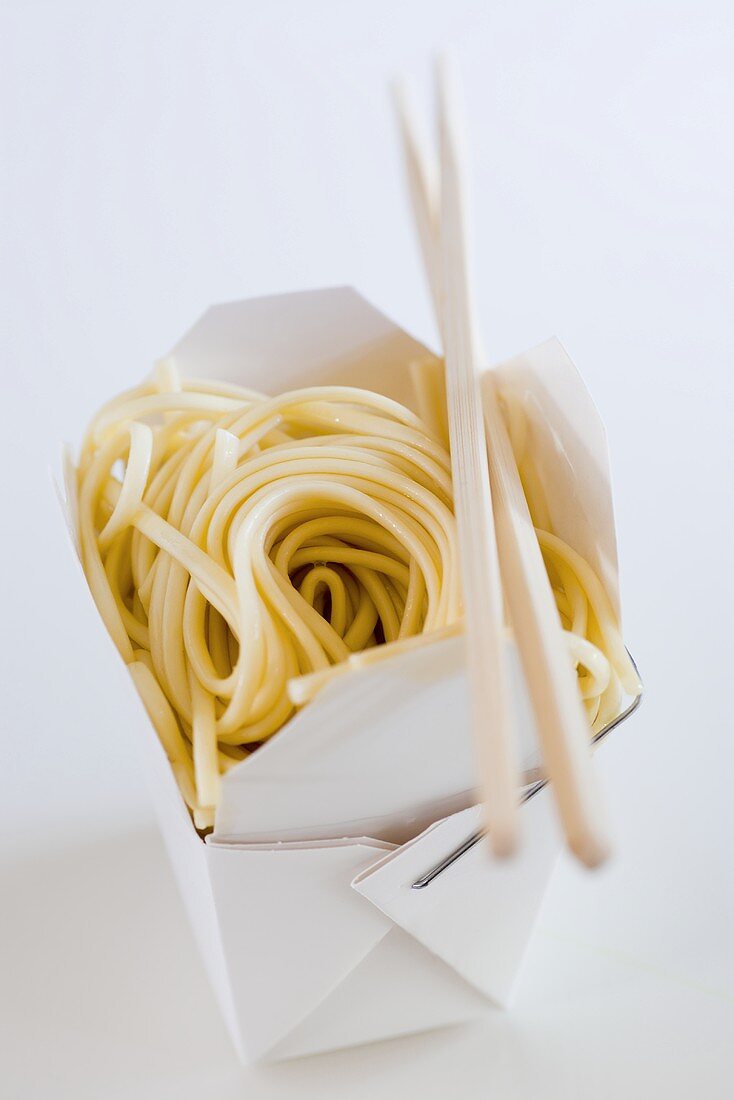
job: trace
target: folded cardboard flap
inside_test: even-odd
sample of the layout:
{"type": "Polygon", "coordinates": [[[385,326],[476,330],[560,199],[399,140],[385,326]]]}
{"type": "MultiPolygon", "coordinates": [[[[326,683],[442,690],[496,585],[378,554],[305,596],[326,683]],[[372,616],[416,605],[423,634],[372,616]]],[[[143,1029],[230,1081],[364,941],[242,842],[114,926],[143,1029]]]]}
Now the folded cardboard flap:
{"type": "Polygon", "coordinates": [[[412,885],[427,871],[481,827],[481,807],[476,806],[436,823],[420,836],[386,856],[354,878],[353,887],[487,998],[502,1007],[508,1003],[547,885],[560,850],[560,838],[550,791],[546,786],[524,804],[521,817],[521,847],[512,860],[492,860],[487,843],[476,844],[425,888],[417,890],[412,885]]]}
{"type": "Polygon", "coordinates": [[[420,1032],[474,1020],[491,1012],[494,1008],[484,997],[457,976],[456,972],[395,925],[341,983],[290,1032],[267,1051],[268,1059],[283,1059],[420,1032]]]}
{"type": "Polygon", "coordinates": [[[232,979],[232,986],[244,1045],[251,1058],[261,1057],[277,1040],[289,1032],[347,976],[390,929],[393,923],[375,908],[366,904],[348,887],[352,878],[386,851],[382,845],[365,838],[339,843],[237,846],[207,845],[208,866],[213,886],[215,908],[232,979]]]}
{"type": "Polygon", "coordinates": [[[169,352],[182,376],[226,380],[268,394],[317,385],[348,385],[377,391],[415,410],[416,404],[408,368],[410,363],[428,359],[436,361],[436,356],[384,316],[351,287],[333,287],[212,305],[169,352]]]}
{"type": "MultiPolygon", "coordinates": [[[[470,806],[476,801],[474,751],[469,722],[462,637],[444,639],[335,679],[273,738],[223,778],[215,831],[215,839],[270,840],[368,835],[399,844],[411,838],[437,819],[470,806]]],[[[508,634],[507,643],[523,769],[535,769],[539,762],[534,724],[521,667],[512,638],[508,634]]]]}
{"type": "Polygon", "coordinates": [[[502,393],[513,398],[522,411],[527,424],[528,458],[543,489],[553,532],[585,559],[598,575],[621,622],[617,550],[608,444],[604,425],[581,375],[560,341],[554,337],[528,351],[506,361],[493,369],[502,393]]]}

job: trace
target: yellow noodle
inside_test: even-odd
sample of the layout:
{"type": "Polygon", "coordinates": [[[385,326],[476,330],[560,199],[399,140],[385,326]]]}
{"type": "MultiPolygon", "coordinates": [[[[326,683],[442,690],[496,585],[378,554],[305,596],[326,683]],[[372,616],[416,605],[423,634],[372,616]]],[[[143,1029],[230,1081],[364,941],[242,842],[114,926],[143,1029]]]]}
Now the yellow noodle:
{"type": "MultiPolygon", "coordinates": [[[[83,564],[97,606],[136,683],[199,829],[212,827],[221,775],[277,730],[334,677],[461,630],[461,599],[449,456],[443,441],[439,372],[416,370],[416,378],[431,390],[419,404],[429,412],[430,428],[411,412],[382,395],[347,387],[312,387],[270,398],[229,384],[179,380],[171,361],[165,360],[142,385],[105,404],[87,430],[78,467],[78,522],[83,564]]],[[[619,706],[620,686],[631,687],[629,666],[609,601],[589,566],[550,532],[538,531],[591,727],[596,728],[619,706]]]]}

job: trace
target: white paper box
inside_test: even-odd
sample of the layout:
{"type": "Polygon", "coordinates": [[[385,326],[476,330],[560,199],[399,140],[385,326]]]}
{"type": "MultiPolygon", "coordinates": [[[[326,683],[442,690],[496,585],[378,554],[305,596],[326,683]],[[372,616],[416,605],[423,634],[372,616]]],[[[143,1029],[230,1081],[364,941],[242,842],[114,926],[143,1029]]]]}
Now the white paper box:
{"type": "MultiPolygon", "coordinates": [[[[547,787],[522,806],[523,847],[514,861],[493,862],[484,844],[473,848],[422,891],[411,884],[480,826],[473,791],[475,771],[468,719],[462,638],[445,640],[336,679],[269,742],[225,775],[215,829],[205,843],[195,830],[161,746],[122,663],[98,620],[110,658],[110,696],[116,721],[139,734],[157,815],[193,928],[228,1029],[242,1059],[285,1058],[460,1022],[507,1003],[561,844],[554,809],[547,787]]],[[[374,389],[414,407],[408,366],[430,354],[347,287],[238,302],[212,307],[171,352],[181,375],[231,380],[271,394],[308,384],[339,383],[374,389]]],[[[605,436],[601,422],[575,369],[558,342],[553,340],[497,368],[502,386],[519,394],[529,417],[530,442],[547,494],[555,531],[592,563],[618,607],[616,551],[605,436]]],[[[528,781],[538,764],[532,715],[519,662],[509,633],[507,641],[519,738],[528,781]]],[[[75,540],[73,479],[67,479],[66,519],[75,540]]]]}

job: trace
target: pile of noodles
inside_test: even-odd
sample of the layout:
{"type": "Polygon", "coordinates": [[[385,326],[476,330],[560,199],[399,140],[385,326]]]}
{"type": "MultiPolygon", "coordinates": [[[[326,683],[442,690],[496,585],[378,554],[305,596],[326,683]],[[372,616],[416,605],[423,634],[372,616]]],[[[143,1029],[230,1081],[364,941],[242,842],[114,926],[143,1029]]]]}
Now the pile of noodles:
{"type": "MultiPolygon", "coordinates": [[[[141,385],[104,406],[89,426],[77,467],[78,517],[83,566],[98,609],[144,700],[199,829],[212,825],[221,774],[270,736],[336,672],[389,654],[426,637],[460,630],[461,598],[449,455],[439,430],[396,402],[372,392],[346,387],[311,387],[270,398],[230,384],[180,379],[165,362],[141,385]]],[[[628,661],[608,598],[589,565],[549,531],[537,531],[592,730],[616,715],[628,661]]]]}

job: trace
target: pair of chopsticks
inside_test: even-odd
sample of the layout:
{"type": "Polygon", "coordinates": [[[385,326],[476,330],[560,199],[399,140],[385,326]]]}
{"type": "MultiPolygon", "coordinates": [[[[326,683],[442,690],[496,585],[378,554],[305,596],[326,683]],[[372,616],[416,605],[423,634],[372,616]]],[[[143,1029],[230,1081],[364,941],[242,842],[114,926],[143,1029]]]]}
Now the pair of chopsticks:
{"type": "Polygon", "coordinates": [[[588,725],[549,581],[520,480],[491,371],[481,375],[483,361],[469,275],[465,156],[456,80],[451,63],[442,58],[437,67],[438,167],[422,136],[409,88],[402,82],[396,86],[395,96],[415,222],[445,356],[446,390],[456,517],[459,537],[471,712],[489,840],[496,855],[510,855],[517,845],[520,782],[503,636],[503,591],[528,685],[544,761],[569,847],[584,864],[595,867],[608,856],[609,846],[598,784],[592,763],[588,725]]]}

